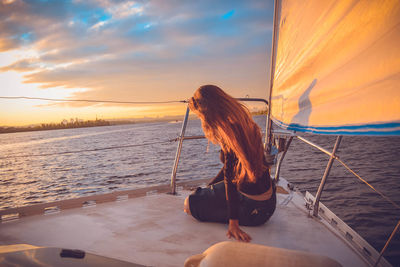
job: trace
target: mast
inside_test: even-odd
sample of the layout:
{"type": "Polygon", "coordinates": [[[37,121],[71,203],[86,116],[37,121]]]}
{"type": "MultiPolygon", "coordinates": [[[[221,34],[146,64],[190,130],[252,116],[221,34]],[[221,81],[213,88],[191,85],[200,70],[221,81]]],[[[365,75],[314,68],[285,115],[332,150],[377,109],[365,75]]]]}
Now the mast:
{"type": "Polygon", "coordinates": [[[274,12],[273,31],[273,35],[271,52],[270,75],[269,93],[268,100],[268,107],[266,127],[265,148],[269,153],[271,151],[272,131],[271,108],[271,99],[275,70],[276,52],[278,29],[279,20],[278,11],[279,0],[275,0],[274,3],[274,12]]]}

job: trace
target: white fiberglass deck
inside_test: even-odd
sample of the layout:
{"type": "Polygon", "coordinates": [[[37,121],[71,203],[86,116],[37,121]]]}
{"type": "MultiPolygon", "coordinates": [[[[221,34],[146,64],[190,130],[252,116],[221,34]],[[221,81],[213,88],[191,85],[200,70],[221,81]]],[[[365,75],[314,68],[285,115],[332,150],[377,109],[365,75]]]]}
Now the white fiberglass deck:
{"type": "MultiPolygon", "coordinates": [[[[212,223],[202,223],[187,215],[183,211],[183,200],[190,192],[182,189],[177,196],[163,193],[134,198],[122,201],[105,203],[90,207],[65,210],[54,214],[31,216],[0,224],[0,245],[25,243],[30,245],[80,249],[97,254],[118,259],[145,265],[158,266],[182,266],[187,257],[202,252],[215,243],[227,240],[226,233],[227,225],[212,223]]],[[[251,235],[253,243],[277,247],[306,251],[327,256],[336,260],[344,266],[366,266],[365,262],[338,237],[317,220],[310,217],[301,203],[305,201],[295,192],[294,194],[278,194],[278,205],[275,213],[265,225],[258,227],[242,227],[251,235]]]]}

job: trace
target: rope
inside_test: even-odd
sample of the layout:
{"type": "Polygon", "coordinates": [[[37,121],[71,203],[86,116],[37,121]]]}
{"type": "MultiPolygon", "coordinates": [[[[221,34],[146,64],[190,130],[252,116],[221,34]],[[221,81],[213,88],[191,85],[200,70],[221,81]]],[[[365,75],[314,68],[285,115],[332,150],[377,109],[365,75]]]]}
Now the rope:
{"type": "Polygon", "coordinates": [[[137,101],[122,101],[104,100],[100,100],[80,99],[63,99],[47,98],[37,97],[17,96],[0,96],[0,99],[17,99],[38,100],[54,101],[63,102],[81,102],[102,103],[107,103],[128,104],[158,104],[179,103],[187,103],[187,100],[166,101],[143,101],[145,102],[137,101]]]}
{"type": "Polygon", "coordinates": [[[367,185],[373,190],[389,202],[398,209],[400,209],[400,206],[393,201],[381,192],[375,188],[365,180],[356,173],[346,164],[339,158],[338,159],[337,155],[335,159],[339,161],[343,166],[355,176],[367,185]]]}
{"type": "Polygon", "coordinates": [[[115,149],[133,147],[143,146],[157,144],[165,143],[169,143],[175,141],[175,139],[170,139],[172,140],[165,141],[149,142],[151,143],[136,144],[128,145],[116,146],[100,148],[85,150],[81,150],[69,151],[54,153],[37,154],[29,155],[18,155],[14,156],[0,157],[1,160],[11,158],[9,157],[20,158],[33,157],[50,156],[57,155],[70,154],[86,152],[91,152],[98,151],[115,149]]]}
{"type": "Polygon", "coordinates": [[[375,267],[377,266],[379,262],[382,257],[382,256],[392,239],[398,230],[400,226],[400,219],[397,224],[391,234],[384,246],[380,253],[378,258],[375,263],[374,266],[375,267]]]}

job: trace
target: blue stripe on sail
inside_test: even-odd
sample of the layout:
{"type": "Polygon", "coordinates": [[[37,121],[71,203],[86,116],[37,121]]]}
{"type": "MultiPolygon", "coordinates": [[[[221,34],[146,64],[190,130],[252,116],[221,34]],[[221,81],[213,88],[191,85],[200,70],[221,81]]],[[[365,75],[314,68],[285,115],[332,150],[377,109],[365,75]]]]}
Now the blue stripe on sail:
{"type": "Polygon", "coordinates": [[[355,125],[320,127],[305,126],[297,124],[286,124],[278,120],[274,119],[273,120],[278,126],[288,130],[302,132],[306,132],[318,134],[325,134],[348,135],[386,135],[384,136],[393,135],[400,135],[400,122],[396,122],[376,124],[355,125]]]}

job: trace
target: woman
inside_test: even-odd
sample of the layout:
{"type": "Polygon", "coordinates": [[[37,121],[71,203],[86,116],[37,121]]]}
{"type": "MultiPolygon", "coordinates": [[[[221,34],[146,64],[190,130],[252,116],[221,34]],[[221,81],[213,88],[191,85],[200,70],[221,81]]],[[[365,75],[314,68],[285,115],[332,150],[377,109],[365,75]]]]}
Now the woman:
{"type": "Polygon", "coordinates": [[[275,210],[276,204],[275,186],[270,177],[268,168],[265,164],[261,132],[257,124],[253,121],[249,112],[245,107],[218,87],[213,85],[206,85],[199,88],[189,102],[189,108],[200,118],[203,130],[207,139],[221,147],[221,153],[224,166],[220,172],[206,188],[199,188],[185,200],[184,211],[201,221],[229,223],[227,235],[241,241],[249,242],[252,238],[240,229],[239,225],[250,226],[255,226],[263,224],[269,219],[275,210]]]}

